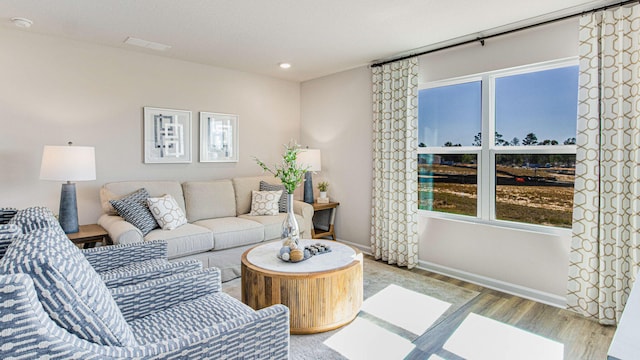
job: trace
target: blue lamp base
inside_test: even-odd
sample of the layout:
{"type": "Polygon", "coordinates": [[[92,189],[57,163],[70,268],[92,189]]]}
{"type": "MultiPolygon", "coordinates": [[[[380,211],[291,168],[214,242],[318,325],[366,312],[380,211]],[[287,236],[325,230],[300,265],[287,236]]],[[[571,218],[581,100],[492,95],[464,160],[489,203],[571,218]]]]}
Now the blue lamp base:
{"type": "Polygon", "coordinates": [[[303,199],[305,203],[313,204],[314,202],[313,186],[312,181],[312,172],[308,170],[305,174],[304,189],[304,195],[303,199]]]}
{"type": "Polygon", "coordinates": [[[77,208],[76,190],[75,183],[69,183],[69,182],[62,185],[60,201],[59,216],[59,222],[65,233],[77,233],[79,230],[77,208]]]}

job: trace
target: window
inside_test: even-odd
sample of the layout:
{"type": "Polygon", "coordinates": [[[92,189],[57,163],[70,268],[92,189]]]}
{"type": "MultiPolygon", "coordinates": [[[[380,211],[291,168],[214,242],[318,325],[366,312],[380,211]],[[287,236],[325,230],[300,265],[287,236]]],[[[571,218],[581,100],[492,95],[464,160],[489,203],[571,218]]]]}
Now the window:
{"type": "Polygon", "coordinates": [[[575,173],[575,146],[578,86],[578,67],[575,60],[563,60],[422,85],[419,91],[418,172],[419,209],[475,217],[482,220],[511,222],[567,228],[571,227],[573,188],[575,173]]]}

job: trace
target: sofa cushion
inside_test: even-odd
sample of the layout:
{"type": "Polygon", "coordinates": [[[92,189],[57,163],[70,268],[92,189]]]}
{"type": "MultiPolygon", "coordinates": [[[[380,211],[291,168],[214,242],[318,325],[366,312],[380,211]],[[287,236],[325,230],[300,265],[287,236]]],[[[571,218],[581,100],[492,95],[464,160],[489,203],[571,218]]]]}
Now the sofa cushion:
{"type": "Polygon", "coordinates": [[[265,181],[260,180],[259,191],[273,191],[282,190],[282,194],[279,200],[279,212],[283,213],[287,212],[288,198],[286,190],[283,184],[271,184],[265,181]]]}
{"type": "Polygon", "coordinates": [[[283,190],[273,191],[255,191],[255,189],[252,193],[252,200],[251,211],[248,215],[264,215],[271,216],[278,215],[279,211],[279,201],[283,190]]]}
{"type": "Polygon", "coordinates": [[[167,242],[168,258],[172,259],[187,255],[208,251],[214,248],[214,241],[212,232],[208,229],[194,224],[187,223],[173,230],[167,230],[157,229],[152,231],[145,236],[145,241],[158,240],[163,240],[167,242]]]}
{"type": "Polygon", "coordinates": [[[163,230],[172,230],[187,223],[186,216],[175,200],[171,195],[168,194],[161,197],[155,198],[148,198],[147,203],[154,218],[163,230]]]}
{"type": "Polygon", "coordinates": [[[33,231],[16,238],[0,262],[0,270],[6,273],[25,273],[31,277],[43,307],[53,321],[62,328],[89,342],[112,346],[135,346],[137,343],[130,328],[105,285],[78,248],[66,236],[58,225],[33,231]]]}
{"type": "Polygon", "coordinates": [[[147,203],[149,195],[146,189],[142,188],[120,199],[110,201],[111,205],[116,209],[118,214],[126,221],[138,228],[145,236],[148,233],[159,226],[149,209],[147,203]]]}
{"type": "MultiPolygon", "coordinates": [[[[282,233],[282,224],[286,217],[286,213],[281,213],[276,216],[261,216],[241,215],[238,217],[260,223],[264,226],[264,240],[266,241],[280,238],[282,233]]],[[[299,226],[299,231],[302,232],[303,228],[301,224],[304,224],[304,220],[301,216],[296,214],[295,216],[299,226]]],[[[310,234],[303,234],[307,236],[310,236],[310,234]]]]}
{"type": "Polygon", "coordinates": [[[219,181],[196,182],[186,182],[182,184],[185,201],[187,218],[189,222],[193,222],[204,219],[218,218],[232,216],[236,216],[236,205],[233,185],[230,180],[217,180],[219,181]]]}
{"type": "Polygon", "coordinates": [[[123,182],[112,182],[103,185],[100,190],[100,198],[103,212],[110,215],[117,215],[116,211],[109,202],[111,200],[117,200],[141,188],[145,188],[151,197],[158,197],[167,194],[172,195],[184,212],[185,209],[184,198],[181,184],[176,181],[125,181],[123,182]]]}
{"type": "Polygon", "coordinates": [[[241,177],[232,178],[235,196],[236,210],[236,215],[248,214],[251,210],[252,190],[260,191],[260,181],[264,181],[273,184],[279,184],[281,183],[279,179],[272,176],[268,176],[241,177]]]}
{"type": "Polygon", "coordinates": [[[264,226],[257,222],[246,219],[235,217],[228,217],[224,218],[200,220],[193,224],[204,227],[208,229],[213,233],[214,249],[217,250],[257,243],[264,240],[264,226]]]}

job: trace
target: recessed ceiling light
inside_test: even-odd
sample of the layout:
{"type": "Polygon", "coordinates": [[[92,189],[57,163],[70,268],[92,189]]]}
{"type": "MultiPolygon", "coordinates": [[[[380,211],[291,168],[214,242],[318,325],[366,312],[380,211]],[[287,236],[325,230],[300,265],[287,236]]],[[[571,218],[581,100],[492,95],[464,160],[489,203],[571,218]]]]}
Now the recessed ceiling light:
{"type": "Polygon", "coordinates": [[[33,22],[34,21],[25,18],[17,17],[12,17],[11,20],[15,26],[22,28],[29,28],[32,26],[33,22]]]}
{"type": "Polygon", "coordinates": [[[129,37],[123,42],[130,45],[132,45],[137,46],[154,50],[161,51],[165,51],[171,48],[171,46],[155,42],[153,42],[137,38],[129,37]]]}
{"type": "Polygon", "coordinates": [[[291,65],[290,63],[284,63],[284,62],[279,64],[279,67],[283,69],[288,69],[292,66],[291,65]]]}

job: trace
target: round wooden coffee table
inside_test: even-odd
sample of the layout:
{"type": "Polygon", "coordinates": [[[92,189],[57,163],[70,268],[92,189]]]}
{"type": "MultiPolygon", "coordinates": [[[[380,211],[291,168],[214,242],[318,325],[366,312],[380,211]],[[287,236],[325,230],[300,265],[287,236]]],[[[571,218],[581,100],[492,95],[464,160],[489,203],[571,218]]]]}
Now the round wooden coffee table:
{"type": "Polygon", "coordinates": [[[241,266],[242,272],[242,302],[257,310],[275,304],[284,304],[290,308],[290,330],[292,334],[308,334],[333,330],[350,322],[357,316],[363,301],[363,257],[360,251],[350,246],[334,241],[314,239],[310,240],[304,239],[300,241],[301,246],[323,243],[331,247],[331,252],[314,256],[304,261],[296,263],[283,262],[276,256],[281,246],[281,240],[259,245],[248,250],[243,254],[241,266]]]}

